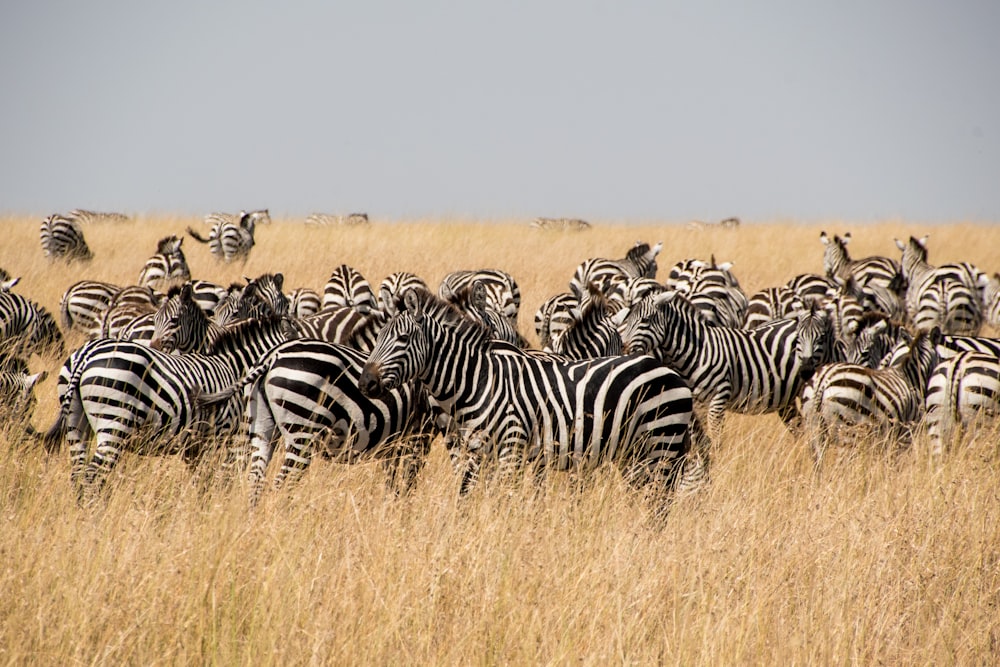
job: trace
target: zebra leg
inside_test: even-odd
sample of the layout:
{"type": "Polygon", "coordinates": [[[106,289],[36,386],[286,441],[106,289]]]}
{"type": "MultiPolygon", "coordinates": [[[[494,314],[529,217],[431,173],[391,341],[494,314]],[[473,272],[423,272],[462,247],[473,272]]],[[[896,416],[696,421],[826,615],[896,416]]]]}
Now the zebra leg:
{"type": "Polygon", "coordinates": [[[430,448],[432,436],[425,434],[402,436],[398,447],[394,448],[390,455],[382,459],[382,466],[387,475],[387,485],[397,496],[407,494],[413,487],[417,477],[425,465],[430,448]]]}
{"type": "Polygon", "coordinates": [[[800,433],[803,425],[802,417],[798,407],[793,403],[779,408],[778,414],[788,431],[794,435],[800,433]]]}
{"type": "Polygon", "coordinates": [[[84,495],[84,504],[90,504],[98,497],[106,481],[107,477],[117,464],[123,447],[123,439],[120,435],[98,430],[97,444],[93,458],[87,468],[84,495]]]}
{"type": "Polygon", "coordinates": [[[274,485],[276,489],[280,489],[287,483],[294,483],[305,473],[311,462],[313,445],[313,441],[316,434],[305,432],[293,434],[285,432],[283,436],[285,453],[282,465],[275,478],[274,485]]]}
{"type": "Polygon", "coordinates": [[[66,417],[66,432],[65,437],[70,458],[71,472],[71,482],[77,490],[78,495],[82,500],[82,495],[88,463],[88,441],[92,435],[92,431],[78,394],[71,401],[66,417]]]}

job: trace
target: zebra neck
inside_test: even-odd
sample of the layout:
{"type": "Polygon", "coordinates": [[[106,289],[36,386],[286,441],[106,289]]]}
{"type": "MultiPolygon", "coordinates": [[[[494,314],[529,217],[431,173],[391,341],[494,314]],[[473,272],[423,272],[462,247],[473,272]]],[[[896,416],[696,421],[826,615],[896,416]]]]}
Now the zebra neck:
{"type": "Polygon", "coordinates": [[[470,399],[488,389],[488,384],[483,382],[478,378],[485,372],[489,357],[489,338],[476,327],[447,327],[435,322],[439,330],[431,332],[428,338],[430,342],[428,353],[428,361],[419,377],[435,399],[460,404],[465,400],[470,399]]]}

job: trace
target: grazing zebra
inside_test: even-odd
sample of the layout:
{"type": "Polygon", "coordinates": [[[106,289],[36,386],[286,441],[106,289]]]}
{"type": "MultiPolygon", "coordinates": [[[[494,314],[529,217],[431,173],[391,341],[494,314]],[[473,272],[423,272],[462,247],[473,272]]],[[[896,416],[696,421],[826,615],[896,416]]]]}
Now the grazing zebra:
{"type": "Polygon", "coordinates": [[[158,243],[156,253],[146,261],[139,275],[138,284],[152,288],[162,292],[167,292],[170,286],[181,284],[191,279],[191,273],[181,246],[184,239],[173,235],[162,238],[158,243]]]}
{"type": "Polygon", "coordinates": [[[824,453],[829,442],[843,440],[859,431],[869,434],[873,432],[898,442],[908,442],[911,429],[923,414],[927,380],[938,360],[936,346],[940,339],[940,332],[936,328],[929,333],[921,332],[909,343],[904,341],[897,344],[883,368],[875,369],[859,365],[841,362],[828,364],[819,369],[802,390],[802,410],[817,470],[821,468],[824,453]]]}
{"type": "Polygon", "coordinates": [[[323,294],[322,307],[347,307],[355,309],[360,313],[366,315],[378,310],[377,300],[370,284],[359,271],[343,263],[333,270],[324,287],[323,294]]]}
{"type": "Polygon", "coordinates": [[[626,353],[654,354],[679,373],[691,388],[696,402],[707,407],[709,439],[718,442],[726,409],[750,415],[776,411],[789,429],[796,427],[799,416],[795,401],[806,378],[818,367],[829,360],[833,348],[832,329],[828,314],[813,303],[797,313],[795,317],[779,320],[750,331],[709,325],[687,299],[675,292],[666,292],[636,304],[624,318],[621,329],[626,353]]]}
{"type": "Polygon", "coordinates": [[[729,231],[733,231],[739,228],[741,221],[739,217],[729,217],[714,223],[697,220],[690,221],[688,224],[688,229],[694,231],[702,231],[709,229],[716,228],[729,231]]]}
{"type": "Polygon", "coordinates": [[[197,241],[209,244],[210,252],[219,260],[228,263],[238,259],[246,262],[250,252],[255,244],[254,234],[256,225],[270,222],[269,212],[265,209],[260,211],[246,212],[241,212],[238,217],[221,214],[211,214],[204,219],[213,226],[207,239],[203,237],[189,226],[186,231],[197,241]]]}
{"type": "Polygon", "coordinates": [[[113,298],[121,289],[120,285],[94,280],[81,280],[71,285],[62,295],[60,303],[60,319],[64,329],[81,332],[91,338],[99,337],[104,316],[113,298]]]}
{"type": "Polygon", "coordinates": [[[310,288],[297,288],[286,295],[289,301],[289,314],[295,318],[300,318],[317,313],[322,307],[322,299],[318,293],[310,288]]]}
{"type": "Polygon", "coordinates": [[[859,286],[865,287],[873,284],[885,286],[900,285],[901,268],[899,263],[890,258],[882,256],[872,256],[857,260],[852,260],[846,248],[852,238],[850,232],[845,233],[843,237],[835,235],[831,238],[822,230],[819,238],[824,246],[823,264],[826,277],[832,278],[839,277],[844,278],[853,277],[859,286]]]}
{"type": "Polygon", "coordinates": [[[8,370],[0,364],[0,423],[5,429],[14,424],[20,425],[28,436],[37,434],[30,422],[37,400],[33,391],[36,384],[44,380],[47,376],[47,371],[31,374],[24,369],[8,370]]]}
{"type": "Polygon", "coordinates": [[[413,273],[400,271],[392,273],[382,280],[379,287],[379,300],[383,313],[391,317],[399,312],[403,293],[410,289],[415,289],[429,290],[428,286],[424,280],[413,273]]]}
{"type": "Polygon", "coordinates": [[[895,238],[896,246],[902,251],[901,264],[903,274],[907,281],[906,307],[909,320],[918,331],[928,331],[938,325],[946,334],[976,335],[982,323],[983,291],[989,280],[987,276],[971,264],[963,263],[947,264],[935,267],[927,263],[926,236],[919,239],[911,236],[906,244],[895,238]]]}
{"type": "Polygon", "coordinates": [[[55,319],[44,307],[21,295],[8,291],[0,291],[0,356],[27,357],[34,353],[43,354],[62,354],[64,349],[64,340],[55,319]]]}
{"type": "Polygon", "coordinates": [[[451,419],[462,448],[460,467],[462,492],[474,485],[485,459],[496,457],[502,472],[510,472],[527,463],[539,463],[543,469],[590,470],[604,461],[615,461],[633,484],[652,483],[659,492],[700,482],[705,470],[685,466],[690,443],[689,432],[692,422],[691,393],[677,374],[650,357],[638,355],[568,363],[532,355],[513,346],[494,341],[489,330],[469,320],[444,301],[416,290],[405,293],[405,309],[384,327],[361,375],[359,386],[366,395],[377,397],[419,378],[435,402],[451,419]]]}
{"type": "Polygon", "coordinates": [[[242,399],[236,395],[214,407],[209,416],[195,402],[201,393],[219,392],[235,385],[245,372],[272,349],[291,335],[286,322],[281,317],[263,321],[251,320],[235,324],[219,336],[209,354],[169,354],[134,342],[103,339],[89,342],[69,357],[59,374],[60,413],[45,438],[48,449],[57,449],[60,439],[64,437],[69,449],[72,481],[80,492],[97,492],[125,448],[141,446],[144,452],[182,453],[187,461],[194,464],[202,454],[204,436],[232,434],[241,421],[242,399]],[[96,451],[88,465],[88,440],[91,433],[96,433],[96,451]]]}
{"type": "Polygon", "coordinates": [[[749,301],[731,270],[732,262],[717,264],[713,254],[709,262],[695,259],[683,260],[672,267],[665,284],[667,289],[678,291],[702,312],[703,317],[710,323],[734,328],[742,326],[745,320],[749,301]]]}
{"type": "Polygon", "coordinates": [[[100,212],[82,209],[74,209],[66,216],[82,224],[103,223],[123,223],[130,222],[131,218],[126,214],[115,212],[100,212]]]}
{"type": "Polygon", "coordinates": [[[506,272],[498,269],[481,269],[473,271],[469,270],[455,271],[448,274],[443,278],[439,287],[438,294],[444,301],[456,301],[460,299],[459,295],[462,290],[471,288],[472,284],[477,281],[483,283],[487,300],[490,308],[508,318],[513,328],[517,331],[517,320],[521,302],[520,288],[513,276],[506,272]]]}
{"type": "Polygon", "coordinates": [[[88,261],[92,259],[93,255],[86,242],[80,225],[73,219],[55,214],[44,219],[40,228],[40,241],[45,256],[51,260],[57,259],[88,261]]]}
{"type": "MultiPolygon", "coordinates": [[[[249,372],[243,383],[247,396],[245,420],[249,425],[251,505],[256,503],[262,491],[268,466],[279,438],[284,450],[284,461],[275,481],[277,487],[300,476],[308,468],[315,448],[342,464],[378,458],[389,473],[390,482],[398,492],[408,490],[424,463],[431,444],[430,433],[425,427],[430,413],[426,393],[412,384],[406,384],[377,398],[369,397],[358,389],[366,355],[348,347],[315,340],[298,340],[281,344],[258,366],[249,372]]],[[[236,446],[230,458],[236,461],[246,460],[241,446],[236,446]]]]}
{"type": "Polygon", "coordinates": [[[635,246],[628,251],[625,258],[618,260],[599,258],[587,259],[576,268],[570,283],[571,291],[582,294],[590,283],[596,284],[605,295],[610,295],[615,291],[620,289],[621,284],[632,278],[655,278],[657,270],[656,258],[663,246],[661,242],[652,247],[642,242],[636,242],[635,246]]]}
{"type": "Polygon", "coordinates": [[[551,340],[551,344],[545,349],[571,360],[581,360],[593,358],[618,356],[623,353],[623,344],[620,334],[611,319],[606,297],[592,284],[588,292],[578,308],[572,309],[573,321],[565,330],[551,340]]]}
{"type": "Polygon", "coordinates": [[[926,410],[926,422],[933,456],[939,457],[963,431],[984,418],[994,418],[1000,415],[1000,358],[994,355],[968,351],[958,352],[939,346],[937,350],[941,358],[928,378],[925,404],[926,410]]]}
{"type": "Polygon", "coordinates": [[[572,218],[557,218],[537,217],[529,225],[532,229],[550,231],[586,231],[591,229],[591,224],[585,220],[572,218]]]}
{"type": "Polygon", "coordinates": [[[313,213],[306,217],[305,222],[308,225],[333,226],[361,226],[370,224],[368,214],[363,212],[341,215],[322,213],[313,213]]]}

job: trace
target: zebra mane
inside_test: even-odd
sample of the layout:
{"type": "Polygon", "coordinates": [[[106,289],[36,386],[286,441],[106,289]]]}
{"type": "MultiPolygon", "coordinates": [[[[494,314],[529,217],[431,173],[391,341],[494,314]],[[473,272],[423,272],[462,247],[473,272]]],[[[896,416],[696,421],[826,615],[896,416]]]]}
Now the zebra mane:
{"type": "Polygon", "coordinates": [[[422,316],[429,316],[447,327],[472,331],[479,334],[488,340],[492,337],[492,331],[486,326],[469,318],[461,309],[428,291],[415,287],[407,291],[404,296],[404,307],[405,311],[419,310],[422,316]]]}
{"type": "Polygon", "coordinates": [[[208,346],[207,354],[217,354],[233,346],[239,346],[242,341],[252,337],[258,332],[266,335],[275,333],[282,330],[289,339],[297,337],[297,331],[291,321],[285,316],[274,315],[265,318],[241,320],[220,328],[217,334],[208,346]]]}

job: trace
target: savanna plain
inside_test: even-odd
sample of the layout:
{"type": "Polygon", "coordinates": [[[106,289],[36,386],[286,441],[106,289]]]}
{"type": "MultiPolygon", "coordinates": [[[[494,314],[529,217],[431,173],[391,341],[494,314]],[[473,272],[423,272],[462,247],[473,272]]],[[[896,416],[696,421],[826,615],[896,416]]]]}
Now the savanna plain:
{"type": "MultiPolygon", "coordinates": [[[[438,442],[413,492],[398,498],[387,489],[378,464],[341,466],[318,459],[297,486],[267,493],[255,512],[248,511],[246,483],[212,484],[210,469],[193,475],[177,457],[124,456],[96,507],[80,507],[70,484],[68,456],[15,437],[22,423],[0,426],[0,662],[8,664],[351,664],[680,664],[845,664],[1000,664],[1000,453],[997,429],[984,424],[936,463],[921,433],[907,449],[875,441],[829,456],[821,475],[815,474],[805,438],[787,432],[775,416],[730,416],[712,457],[711,483],[696,494],[678,499],[662,522],[610,467],[582,480],[552,473],[539,486],[499,490],[485,485],[460,500],[447,456],[438,442]]],[[[992,273],[1000,270],[1000,226],[973,224],[910,225],[903,221],[745,224],[737,230],[688,230],[683,223],[601,224],[581,233],[531,231],[525,221],[422,220],[373,222],[369,228],[314,227],[277,218],[257,231],[257,244],[245,265],[222,265],[190,237],[183,244],[194,277],[222,283],[280,270],[287,286],[321,289],[333,267],[347,262],[375,283],[397,269],[412,271],[434,285],[451,269],[502,268],[516,277],[522,289],[520,329],[534,343],[533,314],[544,299],[565,289],[576,265],[588,256],[621,257],[636,240],[664,243],[657,277],[662,281],[672,263],[691,257],[729,261],[747,294],[806,272],[823,272],[820,233],[852,232],[851,256],[899,255],[892,238],[929,234],[930,262],[969,261],[992,273]]],[[[95,257],[89,264],[51,264],[41,256],[37,218],[1,218],[0,266],[22,279],[15,289],[57,315],[61,294],[82,277],[131,285],[161,236],[203,226],[200,219],[143,215],[128,223],[94,223],[83,230],[95,257]]],[[[63,358],[32,357],[32,371],[48,370],[31,423],[44,432],[56,416],[56,377],[63,358]]],[[[69,334],[69,349],[84,342],[69,334]]]]}

